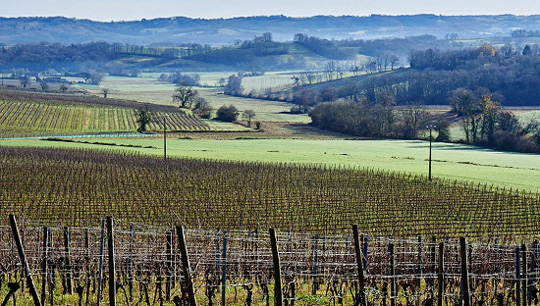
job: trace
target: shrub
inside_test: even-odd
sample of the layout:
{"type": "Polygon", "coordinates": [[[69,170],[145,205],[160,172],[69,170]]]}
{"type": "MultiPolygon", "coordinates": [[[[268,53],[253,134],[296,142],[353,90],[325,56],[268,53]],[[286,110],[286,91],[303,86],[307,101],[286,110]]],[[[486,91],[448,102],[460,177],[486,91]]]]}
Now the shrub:
{"type": "Polygon", "coordinates": [[[233,105],[228,105],[230,106],[222,105],[217,111],[217,115],[216,119],[221,121],[228,122],[235,122],[237,119],[239,112],[237,108],[233,105]]]}

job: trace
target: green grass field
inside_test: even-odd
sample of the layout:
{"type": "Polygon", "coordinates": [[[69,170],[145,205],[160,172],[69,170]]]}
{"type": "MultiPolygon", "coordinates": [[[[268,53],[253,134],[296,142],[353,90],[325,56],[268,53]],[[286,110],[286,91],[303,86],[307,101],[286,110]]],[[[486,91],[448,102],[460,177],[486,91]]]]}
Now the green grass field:
{"type": "MultiPolygon", "coordinates": [[[[135,78],[107,76],[99,87],[91,85],[78,85],[79,87],[90,91],[98,95],[101,94],[101,88],[106,88],[110,89],[109,97],[112,98],[133,100],[143,102],[166,105],[176,105],[172,100],[172,95],[176,85],[157,81],[157,76],[154,74],[144,74],[143,76],[135,78]]],[[[235,105],[241,112],[247,109],[253,109],[256,114],[255,121],[263,121],[302,123],[307,123],[311,122],[310,118],[306,115],[291,115],[283,112],[289,112],[293,104],[288,103],[229,96],[223,94],[223,90],[219,88],[198,87],[197,89],[204,98],[208,100],[213,108],[217,109],[223,105],[235,105]]],[[[222,73],[201,73],[201,80],[206,80],[209,82],[227,75],[222,73]]],[[[267,77],[271,78],[272,74],[267,77]]]]}
{"type": "MultiPolygon", "coordinates": [[[[428,174],[428,143],[423,141],[373,140],[320,140],[298,139],[235,139],[225,140],[203,139],[168,139],[168,152],[169,156],[240,161],[250,161],[304,163],[317,163],[350,167],[373,168],[423,175],[428,174]]],[[[435,143],[433,149],[433,175],[438,177],[497,185],[502,187],[523,189],[527,191],[540,192],[540,155],[501,152],[458,144],[435,143]]],[[[135,150],[146,154],[163,155],[163,142],[162,138],[136,139],[93,139],[89,141],[95,141],[157,147],[153,149],[118,148],[125,150],[135,150]]],[[[43,141],[44,140],[3,140],[0,144],[4,146],[15,146],[105,148],[111,149],[111,146],[43,141]]]]}

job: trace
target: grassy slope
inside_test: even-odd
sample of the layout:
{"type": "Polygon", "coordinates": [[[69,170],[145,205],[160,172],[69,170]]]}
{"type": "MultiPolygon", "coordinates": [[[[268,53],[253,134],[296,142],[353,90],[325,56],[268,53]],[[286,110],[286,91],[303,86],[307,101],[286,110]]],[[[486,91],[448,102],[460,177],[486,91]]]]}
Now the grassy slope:
{"type": "MultiPolygon", "coordinates": [[[[321,140],[299,139],[246,139],[242,140],[184,139],[170,139],[168,143],[168,152],[169,156],[247,161],[310,163],[335,164],[350,167],[365,167],[427,175],[428,143],[423,141],[373,140],[321,140]]],[[[475,147],[456,144],[435,143],[433,153],[433,172],[435,176],[491,184],[540,192],[540,155],[499,152],[475,147]]],[[[152,138],[150,139],[94,139],[99,141],[157,147],[155,149],[127,149],[155,155],[163,154],[162,138],[152,138]]],[[[10,140],[0,142],[0,145],[15,146],[48,146],[98,148],[112,148],[108,146],[51,142],[38,140],[10,140]]]]}

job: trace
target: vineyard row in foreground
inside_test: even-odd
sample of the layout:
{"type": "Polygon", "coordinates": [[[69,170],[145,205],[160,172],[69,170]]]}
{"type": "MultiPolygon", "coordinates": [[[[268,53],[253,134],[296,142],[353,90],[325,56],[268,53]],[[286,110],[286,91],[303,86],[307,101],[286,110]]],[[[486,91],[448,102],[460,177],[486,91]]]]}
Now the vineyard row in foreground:
{"type": "Polygon", "coordinates": [[[1,299],[16,298],[20,301],[32,301],[29,291],[44,304],[97,305],[99,300],[106,304],[115,299],[117,305],[195,305],[215,305],[223,301],[228,305],[268,305],[276,301],[275,305],[329,305],[386,305],[388,301],[393,305],[495,305],[537,304],[539,300],[538,268],[537,264],[540,248],[535,240],[530,246],[495,242],[490,244],[466,243],[464,239],[460,241],[417,238],[413,240],[360,236],[354,230],[344,235],[316,235],[281,231],[274,237],[272,231],[237,231],[233,232],[158,228],[136,225],[115,228],[111,219],[100,227],[94,228],[43,227],[25,224],[0,227],[1,299]],[[19,255],[17,246],[19,240],[25,252],[25,258],[19,255]]]}

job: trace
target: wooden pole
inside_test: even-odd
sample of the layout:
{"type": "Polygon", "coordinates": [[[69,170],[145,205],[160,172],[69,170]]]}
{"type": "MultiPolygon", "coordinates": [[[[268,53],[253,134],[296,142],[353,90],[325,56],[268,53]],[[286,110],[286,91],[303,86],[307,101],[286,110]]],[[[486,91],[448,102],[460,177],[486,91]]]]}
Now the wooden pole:
{"type": "Polygon", "coordinates": [[[72,276],[72,272],[70,247],[70,231],[69,227],[64,227],[64,241],[66,265],[66,293],[69,294],[73,294],[72,276]]]}
{"type": "Polygon", "coordinates": [[[358,274],[358,301],[357,305],[366,305],[365,295],[364,280],[363,262],[360,242],[359,235],[358,225],[354,223],[353,228],[353,232],[355,248],[357,266],[358,274]]]}
{"type": "Polygon", "coordinates": [[[516,305],[519,306],[521,305],[521,277],[520,268],[521,268],[520,261],[521,258],[520,253],[520,248],[516,246],[515,251],[515,258],[516,278],[515,296],[516,298],[516,305]]]}
{"type": "Polygon", "coordinates": [[[168,232],[166,236],[166,265],[167,269],[166,288],[166,298],[168,302],[170,300],[172,281],[172,273],[173,275],[172,266],[172,238],[173,234],[172,232],[168,232]]]}
{"type": "MultiPolygon", "coordinates": [[[[436,237],[432,235],[431,240],[430,250],[431,258],[431,271],[434,275],[435,274],[437,270],[436,248],[437,246],[436,241],[436,237]]],[[[435,298],[435,280],[434,278],[430,278],[428,283],[431,288],[430,290],[431,298],[434,304],[435,298]]]]}
{"type": "Polygon", "coordinates": [[[466,242],[464,237],[460,237],[460,245],[461,267],[461,297],[464,303],[463,305],[466,306],[470,306],[469,286],[468,282],[467,259],[467,255],[466,242]]]}
{"type": "Polygon", "coordinates": [[[134,232],[133,226],[134,225],[130,224],[130,230],[129,228],[130,234],[129,254],[128,273],[128,285],[130,300],[132,299],[133,295],[133,257],[132,259],[133,254],[133,250],[134,232]]]}
{"type": "Polygon", "coordinates": [[[391,289],[390,295],[391,306],[396,306],[396,298],[397,294],[396,291],[395,270],[394,246],[391,242],[389,245],[390,266],[390,278],[391,289]]]}
{"type": "Polygon", "coordinates": [[[186,280],[186,284],[189,296],[188,295],[188,299],[190,306],[195,306],[197,305],[194,288],[192,278],[192,272],[190,264],[187,250],[187,246],[183,227],[176,227],[178,237],[179,241],[179,245],[180,249],[184,275],[186,280]]]}
{"type": "Polygon", "coordinates": [[[167,140],[166,123],[166,117],[163,117],[164,133],[164,160],[168,159],[167,158],[167,140]]]}
{"type": "Polygon", "coordinates": [[[14,215],[10,214],[9,216],[10,222],[11,227],[16,244],[20,259],[23,266],[24,271],[31,295],[33,299],[35,306],[41,306],[41,303],[35,287],[32,278],[31,273],[22,242],[20,236],[18,227],[16,219],[14,215]]]}
{"type": "Polygon", "coordinates": [[[90,239],[89,230],[87,227],[85,230],[85,247],[86,251],[85,258],[85,262],[86,282],[86,302],[85,306],[89,304],[90,288],[90,239]]]}
{"type": "Polygon", "coordinates": [[[107,217],[108,253],[108,257],[109,279],[109,306],[116,306],[115,294],[116,296],[116,289],[115,266],[115,260],[114,255],[115,257],[114,238],[114,222],[113,217],[107,217]]]}
{"type": "Polygon", "coordinates": [[[102,219],[101,233],[100,242],[100,249],[99,264],[98,285],[98,290],[97,305],[99,306],[101,305],[101,301],[103,286],[103,269],[104,253],[105,231],[105,221],[106,220],[102,219]]]}
{"type": "Polygon", "coordinates": [[[223,243],[222,264],[222,306],[226,306],[226,293],[227,267],[227,234],[225,231],[223,234],[223,243]]]}
{"type": "Polygon", "coordinates": [[[528,297],[527,290],[527,259],[526,248],[525,244],[521,244],[522,268],[523,273],[522,282],[522,305],[527,306],[528,304],[528,300],[527,295],[528,297]]]}
{"type": "Polygon", "coordinates": [[[316,296],[319,287],[318,278],[317,273],[318,275],[318,241],[319,237],[317,233],[315,236],[314,245],[314,249],[313,253],[314,257],[314,266],[313,270],[314,280],[312,288],[312,296],[316,296]]]}
{"type": "Polygon", "coordinates": [[[538,241],[534,240],[531,246],[531,261],[530,272],[530,276],[528,279],[528,285],[529,287],[527,291],[528,293],[528,301],[530,304],[532,297],[532,293],[535,286],[535,283],[537,279],[536,268],[537,255],[538,245],[538,241]]]}
{"type": "Polygon", "coordinates": [[[419,289],[421,285],[422,271],[422,243],[421,236],[418,236],[418,252],[417,259],[418,263],[417,272],[417,285],[419,289]]]}
{"type": "Polygon", "coordinates": [[[368,268],[368,244],[369,242],[368,237],[363,237],[362,241],[363,245],[363,267],[367,274],[368,268]]]}
{"type": "Polygon", "coordinates": [[[271,243],[273,262],[274,275],[275,281],[274,294],[275,306],[283,306],[283,299],[282,282],[281,277],[280,262],[277,241],[276,236],[275,229],[271,228],[269,230],[271,243]]]}
{"type": "Polygon", "coordinates": [[[432,125],[429,126],[430,132],[430,137],[429,154],[429,171],[428,178],[430,182],[432,179],[432,125]]]}
{"type": "Polygon", "coordinates": [[[439,248],[438,269],[438,297],[437,295],[438,300],[437,304],[438,306],[442,306],[443,304],[444,282],[444,242],[440,242],[439,244],[439,248]]]}
{"type": "Polygon", "coordinates": [[[48,264],[48,244],[49,228],[45,226],[43,228],[43,252],[42,273],[42,281],[41,296],[41,300],[45,305],[46,301],[46,295],[48,264]]]}

